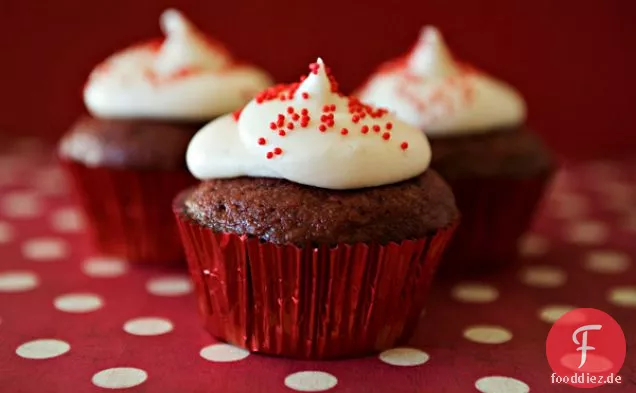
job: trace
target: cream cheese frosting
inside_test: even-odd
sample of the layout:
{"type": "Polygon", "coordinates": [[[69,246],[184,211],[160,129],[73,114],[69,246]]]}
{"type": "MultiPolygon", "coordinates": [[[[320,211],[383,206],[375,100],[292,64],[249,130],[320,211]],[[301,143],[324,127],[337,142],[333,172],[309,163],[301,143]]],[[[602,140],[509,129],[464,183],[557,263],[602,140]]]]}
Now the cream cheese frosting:
{"type": "Polygon", "coordinates": [[[272,84],[270,77],[263,71],[253,66],[237,63],[225,48],[204,35],[178,11],[171,9],[162,13],[160,23],[166,38],[161,42],[157,40],[128,48],[111,56],[93,70],[84,89],[84,100],[87,108],[95,117],[112,118],[143,118],[202,121],[233,111],[248,102],[255,93],[272,84]]]}
{"type": "Polygon", "coordinates": [[[330,189],[351,189],[385,185],[409,179],[423,173],[428,167],[431,155],[428,140],[418,128],[401,121],[384,109],[373,107],[339,93],[337,83],[323,61],[319,59],[309,67],[311,72],[297,84],[275,86],[260,93],[240,112],[222,117],[208,124],[192,138],[185,157],[190,172],[200,180],[243,176],[280,178],[306,185],[330,189]]]}
{"type": "Polygon", "coordinates": [[[357,92],[361,99],[370,103],[387,107],[402,119],[423,129],[427,134],[437,136],[450,136],[484,132],[512,127],[524,123],[526,115],[526,105],[520,94],[511,86],[471,67],[456,61],[451,54],[438,30],[433,27],[425,27],[422,31],[419,40],[411,52],[403,58],[385,65],[357,92]]]}

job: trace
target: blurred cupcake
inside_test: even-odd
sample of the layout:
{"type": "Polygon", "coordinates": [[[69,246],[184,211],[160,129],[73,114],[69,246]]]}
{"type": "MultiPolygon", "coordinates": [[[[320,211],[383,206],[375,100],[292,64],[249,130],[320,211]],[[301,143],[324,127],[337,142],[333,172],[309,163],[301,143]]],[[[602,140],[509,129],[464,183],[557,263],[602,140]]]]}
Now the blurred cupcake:
{"type": "Polygon", "coordinates": [[[206,327],[214,336],[255,352],[301,358],[334,358],[361,355],[387,349],[409,336],[418,319],[438,261],[459,219],[450,187],[429,167],[430,147],[423,133],[386,112],[339,94],[336,81],[319,58],[302,82],[272,87],[258,94],[240,113],[219,118],[201,129],[190,142],[187,154],[188,169],[203,182],[176,197],[174,207],[206,327]]]}
{"type": "Polygon", "coordinates": [[[270,78],[259,69],[236,62],[223,47],[202,34],[177,11],[168,9],[161,17],[161,25],[166,37],[126,49],[109,57],[92,72],[84,90],[84,100],[90,115],[82,116],[59,142],[59,156],[73,178],[79,199],[89,219],[96,248],[99,253],[125,258],[132,262],[163,263],[183,261],[183,254],[170,206],[175,193],[196,182],[185,168],[185,154],[188,142],[197,130],[208,121],[242,106],[256,93],[270,84],[270,78]]]}
{"type": "Polygon", "coordinates": [[[553,160],[550,153],[537,136],[532,133],[525,124],[526,106],[522,97],[514,88],[472,67],[454,60],[436,28],[427,27],[410,53],[381,67],[358,92],[362,100],[388,108],[403,120],[424,130],[432,144],[432,166],[448,181],[454,192],[462,217],[462,223],[447,254],[444,266],[455,271],[484,271],[515,260],[517,240],[527,228],[553,169],[553,160]]]}

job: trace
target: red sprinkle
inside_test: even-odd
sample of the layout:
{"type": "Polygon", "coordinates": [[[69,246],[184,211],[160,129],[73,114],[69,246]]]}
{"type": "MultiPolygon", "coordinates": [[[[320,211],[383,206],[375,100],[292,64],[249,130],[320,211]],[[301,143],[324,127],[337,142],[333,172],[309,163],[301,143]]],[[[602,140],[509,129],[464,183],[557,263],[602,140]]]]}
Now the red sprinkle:
{"type": "Polygon", "coordinates": [[[328,120],[328,116],[323,114],[320,118],[321,122],[324,122],[328,120]]]}
{"type": "Polygon", "coordinates": [[[352,121],[355,123],[359,123],[358,122],[360,119],[361,118],[357,115],[355,115],[352,117],[352,121]]]}
{"type": "Polygon", "coordinates": [[[335,123],[333,119],[328,119],[327,122],[328,127],[333,127],[335,123]]]}
{"type": "Polygon", "coordinates": [[[364,125],[361,130],[362,133],[365,134],[369,132],[369,127],[366,125],[364,125]]]}
{"type": "Polygon", "coordinates": [[[387,132],[385,132],[384,134],[383,132],[382,138],[385,140],[389,140],[391,136],[391,134],[387,132]]]}
{"type": "Polygon", "coordinates": [[[324,111],[322,112],[328,112],[330,110],[330,106],[328,105],[324,105],[322,110],[324,111]]]}
{"type": "Polygon", "coordinates": [[[327,127],[323,124],[322,123],[319,127],[319,129],[321,132],[325,132],[327,127]]]}
{"type": "Polygon", "coordinates": [[[309,98],[309,94],[307,92],[303,92],[302,94],[302,98],[304,99],[308,99],[309,98]]]}
{"type": "Polygon", "coordinates": [[[287,108],[287,113],[290,114],[294,113],[294,108],[290,106],[290,107],[287,108]]]}
{"type": "Polygon", "coordinates": [[[258,139],[258,144],[261,145],[265,145],[266,143],[266,139],[262,137],[258,139]]]}
{"type": "Polygon", "coordinates": [[[270,129],[272,130],[276,130],[277,128],[277,124],[275,122],[271,122],[270,125],[270,129]]]}
{"type": "Polygon", "coordinates": [[[335,104],[331,104],[330,109],[333,113],[336,109],[336,108],[335,104]]]}
{"type": "Polygon", "coordinates": [[[282,149],[280,147],[276,147],[274,150],[274,154],[278,155],[282,154],[282,149]]]}
{"type": "Polygon", "coordinates": [[[342,128],[341,133],[343,135],[347,135],[348,133],[348,129],[346,128],[342,128]]]}
{"type": "Polygon", "coordinates": [[[309,66],[310,71],[314,74],[318,74],[318,72],[320,65],[317,63],[311,63],[309,66]]]}
{"type": "Polygon", "coordinates": [[[235,121],[238,121],[240,117],[242,110],[243,109],[240,109],[233,112],[233,117],[235,121]]]}
{"type": "Polygon", "coordinates": [[[268,152],[266,156],[267,159],[272,159],[274,155],[272,152],[268,152]]]}
{"type": "Polygon", "coordinates": [[[374,131],[375,132],[379,132],[380,130],[380,126],[378,125],[373,125],[373,127],[372,127],[374,131]]]}
{"type": "Polygon", "coordinates": [[[287,124],[287,128],[290,130],[293,130],[294,128],[294,124],[290,122],[290,123],[287,124]]]}
{"type": "Polygon", "coordinates": [[[308,110],[305,108],[304,108],[301,110],[301,114],[304,116],[308,115],[308,110]]]}
{"type": "Polygon", "coordinates": [[[286,132],[284,130],[280,130],[279,133],[280,136],[282,137],[286,135],[286,132]]]}
{"type": "Polygon", "coordinates": [[[402,150],[404,150],[408,149],[408,143],[406,142],[402,142],[400,146],[402,150]]]}
{"type": "Polygon", "coordinates": [[[387,122],[389,123],[386,123],[386,128],[387,130],[391,130],[393,128],[393,124],[391,122],[387,122]]]}

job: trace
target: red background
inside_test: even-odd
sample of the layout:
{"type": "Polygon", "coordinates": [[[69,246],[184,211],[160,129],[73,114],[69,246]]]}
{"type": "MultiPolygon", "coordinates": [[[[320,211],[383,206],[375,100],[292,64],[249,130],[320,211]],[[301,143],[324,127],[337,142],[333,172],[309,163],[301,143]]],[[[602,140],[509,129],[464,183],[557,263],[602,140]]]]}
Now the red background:
{"type": "Polygon", "coordinates": [[[224,42],[238,56],[265,67],[280,81],[295,80],[318,55],[330,64],[345,91],[353,89],[382,61],[406,50],[414,41],[421,26],[430,22],[441,28],[454,51],[459,57],[517,86],[527,98],[530,112],[529,123],[562,155],[572,158],[632,153],[636,144],[636,117],[633,111],[636,98],[635,2],[631,0],[492,0],[488,1],[458,0],[431,1],[421,0],[368,1],[360,2],[342,0],[218,1],[187,0],[173,1],[124,0],[96,1],[69,0],[43,1],[0,0],[1,96],[0,129],[4,132],[59,136],[83,109],[80,92],[84,81],[91,68],[112,52],[137,41],[159,35],[158,16],[165,7],[177,6],[204,30],[224,42]]]}

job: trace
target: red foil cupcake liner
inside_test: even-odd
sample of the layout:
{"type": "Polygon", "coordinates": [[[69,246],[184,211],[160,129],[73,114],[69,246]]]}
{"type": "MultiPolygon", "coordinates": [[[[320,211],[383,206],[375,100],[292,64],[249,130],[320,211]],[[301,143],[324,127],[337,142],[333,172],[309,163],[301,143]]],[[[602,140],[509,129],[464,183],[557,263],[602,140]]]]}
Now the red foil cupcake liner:
{"type": "Polygon", "coordinates": [[[64,160],[62,164],[73,181],[78,201],[83,209],[89,223],[89,229],[96,251],[101,254],[120,257],[134,263],[161,264],[184,264],[184,253],[171,209],[172,200],[176,194],[185,188],[192,186],[197,181],[186,171],[151,171],[90,167],[75,162],[64,160]]]}
{"type": "Polygon", "coordinates": [[[448,181],[456,198],[456,202],[462,216],[461,223],[445,255],[439,272],[446,275],[459,275],[483,273],[495,270],[515,261],[518,255],[518,241],[530,226],[532,219],[553,172],[547,171],[534,177],[513,179],[512,178],[472,179],[452,180],[448,181]]]}
{"type": "Polygon", "coordinates": [[[272,355],[310,359],[340,358],[364,355],[391,348],[409,338],[417,323],[439,260],[457,224],[439,230],[426,238],[385,245],[363,244],[311,247],[300,247],[293,245],[276,245],[245,236],[216,232],[193,221],[183,211],[182,195],[175,200],[174,209],[185,248],[190,272],[196,287],[200,311],[205,321],[205,326],[213,336],[251,351],[272,355]]]}

